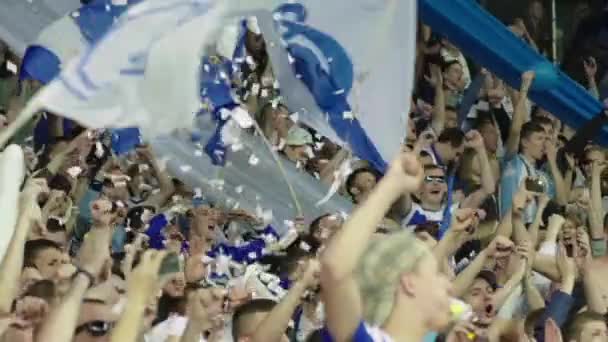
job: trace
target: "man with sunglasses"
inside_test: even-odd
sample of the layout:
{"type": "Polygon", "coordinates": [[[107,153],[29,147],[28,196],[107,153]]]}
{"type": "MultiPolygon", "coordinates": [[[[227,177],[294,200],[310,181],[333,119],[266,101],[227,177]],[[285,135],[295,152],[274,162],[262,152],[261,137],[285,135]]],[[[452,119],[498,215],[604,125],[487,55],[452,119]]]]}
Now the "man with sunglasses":
{"type": "Polygon", "coordinates": [[[488,159],[483,140],[479,133],[475,131],[471,131],[466,136],[467,141],[465,145],[469,148],[473,149],[479,157],[481,168],[481,188],[467,196],[461,203],[450,203],[448,191],[448,176],[444,167],[436,165],[427,165],[425,168],[425,174],[424,181],[420,190],[417,195],[419,201],[413,202],[411,198],[407,199],[405,204],[407,215],[402,222],[402,226],[413,228],[418,225],[428,223],[444,223],[445,217],[450,215],[457,208],[468,208],[475,209],[479,208],[488,195],[494,194],[495,188],[495,181],[490,163],[488,159]]]}

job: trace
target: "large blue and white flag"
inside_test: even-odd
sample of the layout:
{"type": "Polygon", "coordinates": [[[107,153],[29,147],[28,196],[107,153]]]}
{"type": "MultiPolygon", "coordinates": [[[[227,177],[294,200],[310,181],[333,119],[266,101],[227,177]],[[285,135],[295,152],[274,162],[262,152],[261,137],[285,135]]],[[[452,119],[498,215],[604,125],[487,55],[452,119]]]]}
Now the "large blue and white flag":
{"type": "Polygon", "coordinates": [[[273,27],[279,33],[281,40],[268,42],[274,72],[278,77],[285,100],[292,111],[297,111],[301,120],[321,132],[334,131],[336,136],[360,158],[368,160],[381,171],[385,170],[387,160],[391,159],[398,153],[406,132],[414,75],[417,14],[415,0],[352,0],[346,1],[304,0],[285,4],[277,0],[234,0],[236,13],[256,15],[265,37],[272,35],[268,28],[273,27]],[[287,63],[276,58],[281,55],[272,50],[286,48],[291,60],[287,63]],[[298,91],[302,88],[296,81],[303,83],[309,94],[298,91]]]}
{"type": "Polygon", "coordinates": [[[20,73],[20,79],[33,79],[46,84],[59,75],[62,67],[66,65],[73,58],[77,57],[91,45],[100,40],[121,15],[126,11],[128,7],[142,0],[94,0],[58,19],[43,29],[39,34],[36,40],[26,48],[20,73]]]}
{"type": "Polygon", "coordinates": [[[176,128],[191,127],[194,116],[200,109],[200,93],[199,70],[204,49],[213,39],[225,12],[224,2],[212,0],[148,0],[129,8],[101,39],[69,62],[62,70],[60,75],[35,96],[30,107],[44,108],[93,128],[110,127],[140,127],[145,135],[153,136],[171,131],[176,128]]]}

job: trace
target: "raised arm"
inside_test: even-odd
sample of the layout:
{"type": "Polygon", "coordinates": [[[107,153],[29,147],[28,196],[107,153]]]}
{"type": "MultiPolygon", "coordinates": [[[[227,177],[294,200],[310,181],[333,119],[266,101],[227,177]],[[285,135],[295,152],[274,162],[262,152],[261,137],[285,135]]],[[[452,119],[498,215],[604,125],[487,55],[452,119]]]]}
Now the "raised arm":
{"type": "Polygon", "coordinates": [[[526,120],[527,110],[527,99],[528,93],[533,81],[535,74],[533,71],[527,71],[522,76],[522,82],[513,117],[506,146],[505,156],[512,156],[517,154],[519,145],[521,129],[526,120]]]}
{"type": "Polygon", "coordinates": [[[392,164],[388,172],[371,193],[364,203],[353,212],[342,228],[331,240],[321,258],[321,280],[323,301],[326,305],[327,324],[335,339],[339,341],[345,341],[351,338],[362,318],[362,304],[360,294],[353,273],[358,263],[377,227],[395,200],[405,193],[410,193],[418,190],[423,178],[423,169],[415,154],[411,153],[404,153],[392,164]]]}
{"type": "Polygon", "coordinates": [[[555,144],[550,141],[546,141],[545,146],[547,153],[547,159],[552,176],[555,183],[556,191],[556,200],[558,204],[562,205],[566,205],[568,202],[568,190],[563,176],[558,166],[557,159],[557,148],[555,144]]]}
{"type": "Polygon", "coordinates": [[[587,80],[588,90],[596,99],[600,98],[598,87],[596,82],[597,66],[595,59],[596,58],[590,57],[583,61],[584,65],[585,73],[587,80]]]}
{"type": "Polygon", "coordinates": [[[19,213],[20,213],[16,228],[4,257],[0,265],[0,292],[0,313],[7,313],[11,312],[11,307],[19,292],[19,280],[23,266],[24,248],[31,226],[37,218],[36,215],[40,210],[36,202],[39,194],[48,191],[45,180],[38,180],[34,179],[29,181],[22,195],[19,213]]]}
{"type": "Polygon", "coordinates": [[[169,175],[162,169],[149,146],[137,150],[142,157],[143,159],[151,165],[160,186],[160,192],[152,195],[147,199],[143,205],[149,205],[158,208],[162,207],[169,199],[173,195],[175,188],[169,175]]]}
{"type": "Polygon", "coordinates": [[[591,212],[589,216],[590,226],[590,236],[593,241],[605,240],[604,225],[604,212],[602,202],[601,179],[602,172],[606,169],[607,166],[594,162],[592,168],[591,193],[591,212]]]}
{"type": "Polygon", "coordinates": [[[67,295],[63,297],[61,302],[52,310],[47,318],[43,323],[37,335],[39,341],[52,342],[58,342],[71,341],[77,324],[81,304],[87,289],[94,285],[95,280],[109,259],[109,249],[111,237],[111,231],[108,225],[112,221],[111,204],[107,201],[96,201],[97,209],[93,210],[93,214],[97,221],[97,225],[86,235],[77,260],[78,270],[67,295]]]}
{"type": "Polygon", "coordinates": [[[435,94],[432,116],[432,122],[431,122],[433,130],[438,137],[445,128],[446,115],[445,108],[446,106],[445,101],[445,97],[443,79],[442,73],[440,68],[436,65],[432,65],[431,69],[432,75],[432,81],[434,82],[435,94]]]}
{"type": "Polygon", "coordinates": [[[481,188],[470,195],[462,202],[462,207],[475,209],[480,207],[484,200],[490,195],[495,193],[496,185],[496,181],[494,178],[493,172],[488,158],[483,139],[480,133],[474,130],[467,133],[467,147],[472,148],[475,150],[477,158],[480,164],[481,178],[481,188]]]}
{"type": "Polygon", "coordinates": [[[160,288],[159,277],[159,272],[162,260],[166,256],[166,252],[148,251],[143,254],[141,262],[130,276],[127,294],[127,305],[111,335],[111,342],[136,342],[142,325],[145,310],[148,302],[160,288]]]}

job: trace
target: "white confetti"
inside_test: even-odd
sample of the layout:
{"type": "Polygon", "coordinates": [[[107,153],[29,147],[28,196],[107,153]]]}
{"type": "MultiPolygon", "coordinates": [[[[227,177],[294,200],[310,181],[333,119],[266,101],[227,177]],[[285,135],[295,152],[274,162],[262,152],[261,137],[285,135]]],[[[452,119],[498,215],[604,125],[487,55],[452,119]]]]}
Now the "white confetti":
{"type": "Polygon", "coordinates": [[[327,58],[328,63],[332,63],[333,62],[333,58],[332,57],[328,57],[330,58],[327,58]]]}
{"type": "Polygon", "coordinates": [[[276,21],[278,21],[282,19],[282,14],[278,12],[275,12],[273,15],[273,19],[276,21]]]}
{"type": "Polygon", "coordinates": [[[287,228],[294,228],[295,226],[295,225],[294,221],[288,220],[284,220],[284,223],[287,228]]]}
{"type": "Polygon", "coordinates": [[[194,193],[194,198],[202,198],[203,196],[202,189],[197,187],[193,189],[194,193]]]}
{"type": "Polygon", "coordinates": [[[246,58],[246,62],[250,67],[251,69],[255,70],[256,66],[256,63],[252,56],[247,56],[246,58]]]}
{"type": "Polygon", "coordinates": [[[345,119],[349,119],[350,120],[354,119],[354,115],[353,112],[349,111],[345,111],[343,114],[343,118],[345,119]]]}
{"type": "Polygon", "coordinates": [[[269,91],[266,89],[262,89],[260,95],[260,97],[265,98],[267,98],[269,95],[269,91]]]}
{"type": "Polygon", "coordinates": [[[302,161],[298,160],[296,163],[296,169],[301,169],[303,168],[303,164],[302,161]]]}
{"type": "Polygon", "coordinates": [[[315,155],[313,151],[313,148],[309,146],[306,147],[306,152],[307,156],[311,159],[315,157],[315,155]]]}
{"type": "Polygon", "coordinates": [[[244,147],[245,146],[241,143],[234,143],[231,145],[231,149],[233,152],[237,152],[243,149],[244,147]]]}
{"type": "Polygon", "coordinates": [[[295,123],[297,123],[299,120],[299,113],[297,112],[295,112],[289,115],[290,120],[294,122],[295,123]]]}
{"type": "Polygon", "coordinates": [[[80,15],[79,11],[75,11],[73,12],[72,12],[71,16],[74,18],[78,18],[80,15]]]}
{"type": "Polygon", "coordinates": [[[249,162],[250,165],[255,166],[259,163],[259,158],[253,154],[249,157],[248,163],[249,162]]]}
{"type": "Polygon", "coordinates": [[[208,72],[206,73],[210,72],[210,67],[209,65],[205,63],[203,67],[205,72],[208,72]]]}
{"type": "Polygon", "coordinates": [[[111,8],[110,4],[106,4],[105,6],[105,10],[108,12],[112,11],[111,10],[111,8]]]}
{"type": "Polygon", "coordinates": [[[291,55],[292,54],[289,54],[287,55],[289,63],[292,64],[296,61],[295,60],[291,55]]]}
{"type": "Polygon", "coordinates": [[[203,155],[203,151],[199,150],[195,150],[194,153],[195,156],[198,157],[202,157],[203,155]]]}
{"type": "Polygon", "coordinates": [[[344,89],[340,89],[336,91],[335,90],[334,95],[338,95],[346,93],[345,92],[345,91],[344,89]]]}
{"type": "Polygon", "coordinates": [[[319,151],[324,147],[325,143],[323,142],[316,142],[314,145],[314,149],[318,151],[319,151]]]}
{"type": "Polygon", "coordinates": [[[273,88],[275,89],[279,89],[280,88],[280,84],[278,80],[275,80],[273,84],[273,88]]]}
{"type": "Polygon", "coordinates": [[[243,192],[244,186],[242,185],[238,185],[240,186],[235,187],[235,192],[239,194],[241,194],[243,192]]]}
{"type": "Polygon", "coordinates": [[[226,79],[228,78],[227,74],[223,71],[222,70],[219,74],[219,76],[220,78],[225,80],[226,79]]]}
{"type": "Polygon", "coordinates": [[[256,83],[252,85],[251,90],[252,95],[257,96],[260,92],[260,85],[257,83],[256,83]]]}
{"type": "Polygon", "coordinates": [[[192,166],[190,165],[182,165],[181,164],[180,169],[182,172],[187,173],[191,171],[192,170],[192,166]]]}
{"type": "Polygon", "coordinates": [[[232,118],[241,128],[246,129],[252,127],[254,123],[253,119],[249,113],[243,108],[239,106],[234,108],[231,113],[232,118]]]}

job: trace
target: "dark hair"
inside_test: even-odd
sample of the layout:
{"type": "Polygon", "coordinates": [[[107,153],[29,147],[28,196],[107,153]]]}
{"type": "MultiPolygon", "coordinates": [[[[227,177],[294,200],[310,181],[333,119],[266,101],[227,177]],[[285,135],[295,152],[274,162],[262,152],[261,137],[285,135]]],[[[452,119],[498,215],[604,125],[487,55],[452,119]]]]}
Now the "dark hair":
{"type": "Polygon", "coordinates": [[[35,266],[34,259],[42,252],[47,249],[51,249],[52,248],[61,251],[61,247],[55,242],[50,240],[44,239],[38,239],[34,240],[26,241],[24,248],[24,267],[31,267],[36,268],[35,266]]]}
{"type": "Polygon", "coordinates": [[[553,121],[550,119],[546,117],[542,116],[537,116],[532,119],[532,122],[534,122],[540,125],[546,125],[553,126],[553,121]]]}
{"type": "Polygon", "coordinates": [[[542,309],[537,309],[529,313],[526,318],[524,325],[524,330],[525,334],[529,335],[533,335],[535,326],[545,311],[545,308],[540,308],[542,309]]]}
{"type": "Polygon", "coordinates": [[[144,227],[144,223],[142,219],[142,215],[143,215],[146,209],[154,213],[154,207],[148,206],[138,206],[130,209],[127,214],[125,222],[127,227],[131,228],[135,230],[139,230],[144,227]]]}
{"type": "Polygon", "coordinates": [[[478,116],[478,117],[473,123],[472,128],[479,131],[482,128],[487,125],[490,125],[495,126],[495,124],[493,120],[489,117],[485,116],[478,116]]]}
{"type": "Polygon", "coordinates": [[[50,190],[58,190],[63,191],[67,194],[69,194],[72,188],[72,186],[70,180],[65,176],[61,174],[58,174],[51,178],[48,185],[50,190]]]}
{"type": "Polygon", "coordinates": [[[460,128],[446,128],[441,133],[438,138],[438,143],[446,143],[450,144],[453,148],[457,148],[463,145],[465,137],[465,135],[460,128]]]}
{"type": "Polygon", "coordinates": [[[377,179],[375,180],[379,180],[380,176],[380,175],[377,171],[372,168],[368,167],[363,167],[356,170],[350,174],[347,178],[345,185],[346,185],[346,189],[348,193],[351,197],[355,195],[351,192],[351,188],[356,184],[354,184],[357,176],[364,173],[370,173],[377,179]]]}
{"type": "Polygon", "coordinates": [[[461,65],[459,61],[457,60],[455,60],[445,61],[445,59],[441,66],[442,72],[446,72],[451,66],[456,64],[461,65]]]}
{"type": "Polygon", "coordinates": [[[63,225],[57,218],[52,217],[47,220],[46,226],[47,230],[51,233],[64,232],[66,232],[66,228],[64,223],[63,225]]]}
{"type": "Polygon", "coordinates": [[[544,129],[538,122],[534,121],[529,121],[522,126],[520,137],[520,141],[529,138],[532,134],[537,133],[545,133],[544,129]]]}
{"type": "Polygon", "coordinates": [[[39,280],[28,287],[23,296],[23,297],[28,296],[40,298],[46,301],[47,303],[51,304],[53,299],[56,297],[56,286],[52,280],[39,280]]]}
{"type": "Polygon", "coordinates": [[[243,330],[247,329],[244,327],[246,316],[262,312],[269,312],[274,309],[277,304],[275,301],[268,299],[254,299],[236,308],[233,317],[232,334],[234,339],[236,340],[247,332],[243,330]]]}
{"type": "Polygon", "coordinates": [[[316,218],[310,223],[309,227],[309,231],[312,236],[320,230],[320,224],[323,219],[328,217],[332,215],[330,214],[325,214],[316,218]]]}
{"type": "Polygon", "coordinates": [[[320,330],[316,330],[313,332],[307,337],[306,342],[321,342],[325,341],[325,338],[323,329],[318,329],[320,330]]]}

